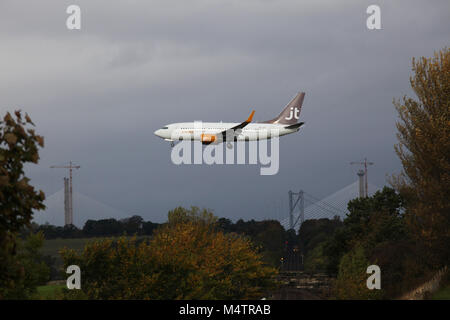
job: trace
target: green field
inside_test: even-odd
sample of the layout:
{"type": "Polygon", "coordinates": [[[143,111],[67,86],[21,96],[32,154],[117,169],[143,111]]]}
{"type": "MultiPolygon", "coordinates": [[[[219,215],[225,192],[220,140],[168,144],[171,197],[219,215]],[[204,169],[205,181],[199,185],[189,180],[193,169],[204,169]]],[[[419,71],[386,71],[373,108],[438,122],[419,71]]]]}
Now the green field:
{"type": "Polygon", "coordinates": [[[65,247],[79,251],[83,249],[85,245],[89,241],[94,241],[102,238],[81,238],[79,239],[59,239],[45,240],[42,250],[42,254],[51,256],[55,257],[59,255],[59,250],[65,247]]]}
{"type": "Polygon", "coordinates": [[[63,288],[65,288],[65,284],[49,284],[51,285],[46,285],[37,287],[37,294],[35,295],[35,299],[38,300],[52,300],[59,299],[59,297],[61,293],[63,288]]]}
{"type": "Polygon", "coordinates": [[[433,300],[450,300],[450,286],[448,286],[446,287],[441,289],[434,293],[431,298],[433,300]]]}
{"type": "Polygon", "coordinates": [[[41,250],[41,254],[50,256],[55,259],[54,267],[58,270],[61,270],[63,265],[63,261],[59,253],[59,251],[65,247],[76,250],[81,252],[86,244],[91,241],[99,240],[102,238],[81,238],[79,239],[59,239],[45,240],[41,250]]]}
{"type": "MultiPolygon", "coordinates": [[[[63,265],[63,261],[59,253],[59,251],[65,247],[81,252],[84,248],[87,243],[102,240],[108,238],[104,238],[98,237],[100,238],[87,238],[65,239],[57,239],[45,240],[41,252],[43,255],[50,256],[55,259],[54,267],[58,270],[62,270],[63,265]]],[[[149,236],[138,236],[137,239],[140,240],[149,238],[149,236]]]]}

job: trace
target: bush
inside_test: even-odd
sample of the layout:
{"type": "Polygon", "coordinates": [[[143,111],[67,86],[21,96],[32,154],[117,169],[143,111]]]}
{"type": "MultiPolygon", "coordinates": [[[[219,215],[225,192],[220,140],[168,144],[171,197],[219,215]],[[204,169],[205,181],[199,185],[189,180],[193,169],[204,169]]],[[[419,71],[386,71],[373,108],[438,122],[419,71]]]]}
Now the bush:
{"type": "Polygon", "coordinates": [[[364,249],[360,246],[357,247],[342,257],[339,267],[338,277],[334,286],[335,295],[337,299],[349,299],[353,300],[380,299],[382,296],[382,290],[369,290],[366,284],[367,278],[370,276],[366,273],[367,268],[370,264],[365,256],[364,249]]]}
{"type": "Polygon", "coordinates": [[[225,234],[214,229],[214,217],[208,213],[178,208],[169,213],[169,223],[159,228],[156,232],[152,240],[137,244],[135,238],[128,239],[123,237],[116,241],[110,239],[89,243],[81,254],[71,250],[63,250],[62,254],[65,266],[74,264],[80,266],[82,291],[90,299],[260,299],[273,285],[272,277],[276,271],[264,265],[260,256],[252,245],[250,241],[234,234],[225,234]]]}

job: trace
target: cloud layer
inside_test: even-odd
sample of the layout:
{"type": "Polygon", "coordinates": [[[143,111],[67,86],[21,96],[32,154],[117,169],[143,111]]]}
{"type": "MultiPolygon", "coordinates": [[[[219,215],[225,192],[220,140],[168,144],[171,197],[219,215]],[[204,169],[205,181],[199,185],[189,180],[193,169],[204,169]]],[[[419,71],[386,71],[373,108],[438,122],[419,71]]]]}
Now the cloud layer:
{"type": "Polygon", "coordinates": [[[63,172],[47,167],[73,160],[83,166],[74,177],[75,189],[122,211],[141,215],[147,220],[164,221],[168,210],[178,205],[195,205],[213,208],[218,215],[233,218],[281,218],[289,189],[303,189],[321,198],[355,181],[357,172],[348,163],[366,156],[375,162],[368,178],[376,185],[385,185],[385,176],[401,169],[393,150],[396,116],[392,104],[392,98],[412,94],[408,81],[411,71],[411,57],[426,56],[447,45],[450,16],[447,1],[379,1],[382,17],[382,30],[370,31],[365,28],[367,1],[205,1],[76,1],[82,11],[82,31],[70,31],[65,28],[66,10],[71,1],[41,1],[3,0],[0,5],[0,112],[20,108],[29,113],[46,139],[46,147],[42,151],[40,165],[28,167],[33,183],[50,195],[61,188],[63,172]],[[254,107],[256,120],[271,119],[299,90],[307,92],[301,118],[307,123],[301,133],[281,138],[280,171],[276,176],[262,177],[257,166],[176,166],[170,163],[170,146],[153,135],[153,131],[167,123],[198,120],[211,121],[241,121],[254,107]]]}

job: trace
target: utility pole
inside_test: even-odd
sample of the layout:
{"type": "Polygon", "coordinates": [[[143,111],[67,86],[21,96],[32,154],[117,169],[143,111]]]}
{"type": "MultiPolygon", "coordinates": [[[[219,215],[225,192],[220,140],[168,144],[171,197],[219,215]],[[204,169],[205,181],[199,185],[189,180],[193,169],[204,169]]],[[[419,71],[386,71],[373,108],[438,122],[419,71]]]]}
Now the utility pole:
{"type": "Polygon", "coordinates": [[[301,225],[304,221],[304,193],[301,189],[298,193],[292,192],[291,190],[288,192],[289,196],[289,225],[290,229],[294,229],[299,219],[301,220],[301,225]],[[297,205],[298,204],[299,204],[300,214],[296,221],[294,223],[294,210],[297,205]],[[294,204],[294,196],[298,196],[297,197],[294,204]]]}
{"type": "Polygon", "coordinates": [[[362,165],[364,166],[365,184],[365,196],[368,197],[368,165],[374,165],[374,162],[368,162],[366,157],[365,159],[364,157],[364,161],[362,161],[350,162],[351,165],[356,165],[354,164],[362,165]]]}
{"type": "Polygon", "coordinates": [[[65,190],[65,223],[66,225],[73,224],[73,200],[72,179],[72,170],[81,168],[82,167],[73,165],[72,161],[70,161],[68,166],[50,166],[50,168],[62,168],[69,169],[69,179],[67,182],[67,178],[64,178],[65,190]]]}

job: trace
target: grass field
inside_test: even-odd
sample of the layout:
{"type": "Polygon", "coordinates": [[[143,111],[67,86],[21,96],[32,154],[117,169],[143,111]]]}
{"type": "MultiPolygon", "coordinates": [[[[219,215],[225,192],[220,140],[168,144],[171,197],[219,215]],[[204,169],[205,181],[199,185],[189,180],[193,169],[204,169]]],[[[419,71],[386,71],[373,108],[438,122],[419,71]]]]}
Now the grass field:
{"type": "Polygon", "coordinates": [[[63,265],[63,261],[59,253],[59,251],[65,247],[76,250],[81,252],[86,244],[91,241],[98,240],[102,238],[82,238],[78,239],[59,239],[45,240],[43,246],[41,250],[42,254],[50,256],[55,259],[54,267],[59,271],[63,265]]]}
{"type": "MultiPolygon", "coordinates": [[[[87,243],[105,239],[107,239],[106,238],[98,238],[87,238],[65,239],[57,239],[45,240],[41,250],[41,254],[50,256],[55,259],[54,267],[58,270],[62,271],[63,261],[59,253],[59,251],[65,247],[81,252],[84,248],[87,243]]],[[[145,239],[149,238],[149,236],[138,236],[137,238],[138,240],[145,239]]]]}
{"type": "Polygon", "coordinates": [[[52,284],[50,285],[46,285],[37,287],[37,293],[35,297],[36,300],[54,300],[59,298],[60,293],[61,293],[63,288],[65,288],[65,284],[52,284]]]}
{"type": "Polygon", "coordinates": [[[434,293],[432,297],[430,298],[433,300],[450,300],[450,286],[448,286],[446,287],[441,289],[434,293]]]}
{"type": "Polygon", "coordinates": [[[42,252],[45,255],[49,255],[55,257],[59,254],[59,250],[65,247],[79,251],[83,249],[85,245],[89,241],[95,240],[99,240],[101,238],[82,238],[78,239],[59,239],[45,240],[43,245],[42,252]]]}

